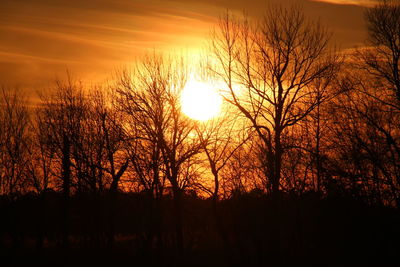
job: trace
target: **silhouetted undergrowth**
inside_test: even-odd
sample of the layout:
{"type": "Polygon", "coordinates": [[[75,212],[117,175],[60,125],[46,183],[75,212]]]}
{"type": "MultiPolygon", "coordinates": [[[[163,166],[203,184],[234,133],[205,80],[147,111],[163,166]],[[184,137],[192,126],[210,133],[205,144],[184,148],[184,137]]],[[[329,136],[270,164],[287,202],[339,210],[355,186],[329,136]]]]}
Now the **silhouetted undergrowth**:
{"type": "MultiPolygon", "coordinates": [[[[69,229],[69,246],[64,248],[62,240],[62,215],[58,207],[63,196],[54,192],[48,192],[44,195],[25,195],[13,201],[5,199],[1,200],[2,215],[1,226],[1,251],[12,266],[25,261],[42,263],[49,266],[123,266],[127,265],[144,266],[168,266],[173,265],[196,266],[253,266],[268,265],[268,253],[271,224],[274,220],[271,213],[271,200],[268,196],[253,192],[234,196],[218,203],[221,227],[217,227],[211,210],[211,201],[185,195],[183,214],[184,251],[176,250],[172,199],[167,197],[161,201],[161,214],[155,214],[153,208],[153,200],[143,194],[127,193],[118,194],[115,222],[115,243],[111,246],[107,243],[108,217],[107,196],[77,195],[71,198],[69,229]],[[161,219],[155,223],[155,216],[161,219]]],[[[400,238],[400,214],[396,209],[369,206],[359,201],[344,197],[329,197],[321,198],[317,193],[306,193],[302,195],[281,194],[279,203],[280,209],[278,213],[279,233],[279,256],[283,266],[359,266],[373,263],[382,266],[383,262],[396,264],[396,256],[400,248],[399,242],[400,238]]]]}

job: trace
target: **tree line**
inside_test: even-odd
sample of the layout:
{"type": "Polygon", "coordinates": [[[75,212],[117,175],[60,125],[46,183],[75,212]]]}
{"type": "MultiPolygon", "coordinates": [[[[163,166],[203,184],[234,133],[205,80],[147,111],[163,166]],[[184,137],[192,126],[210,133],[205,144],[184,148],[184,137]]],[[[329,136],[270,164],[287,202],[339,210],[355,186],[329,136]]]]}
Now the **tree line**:
{"type": "MultiPolygon", "coordinates": [[[[0,190],[3,207],[8,207],[29,195],[42,200],[42,206],[56,194],[60,228],[60,246],[71,247],[71,227],[77,198],[86,197],[104,203],[100,208],[108,210],[106,218],[99,218],[99,205],[88,206],[86,211],[105,224],[104,239],[112,248],[116,237],[116,218],[124,193],[133,192],[147,201],[146,223],[151,226],[146,238],[157,249],[165,246],[164,219],[170,216],[174,245],[181,253],[187,245],[185,239],[185,204],[196,199],[207,199],[216,231],[226,248],[230,244],[222,204],[244,195],[268,198],[268,223],[266,252],[271,262],[277,266],[281,263],[281,233],[287,231],[280,219],[284,214],[286,197],[314,194],[319,198],[340,197],[353,198],[368,206],[390,207],[396,209],[400,208],[400,70],[400,7],[396,2],[384,1],[364,11],[368,34],[365,46],[346,52],[336,51],[331,43],[329,30],[318,22],[306,18],[299,7],[272,6],[267,9],[264,18],[255,22],[245,17],[236,17],[227,12],[220,20],[209,41],[208,52],[201,69],[209,79],[224,82],[221,94],[227,107],[219,117],[206,122],[191,120],[181,110],[180,94],[190,74],[190,68],[184,58],[151,54],[145,57],[130,70],[119,71],[115,83],[88,88],[68,75],[64,81],[57,81],[53,89],[41,94],[38,104],[32,107],[21,91],[2,88],[0,102],[0,190]],[[165,215],[164,208],[174,215],[165,215]]],[[[38,241],[43,245],[42,233],[38,241]]]]}

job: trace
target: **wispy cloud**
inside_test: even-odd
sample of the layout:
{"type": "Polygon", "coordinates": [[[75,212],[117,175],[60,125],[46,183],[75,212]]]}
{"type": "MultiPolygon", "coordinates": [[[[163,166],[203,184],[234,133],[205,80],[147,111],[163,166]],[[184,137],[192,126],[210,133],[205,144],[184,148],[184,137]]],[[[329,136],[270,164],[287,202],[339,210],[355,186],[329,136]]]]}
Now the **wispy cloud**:
{"type": "Polygon", "coordinates": [[[77,72],[84,77],[89,73],[97,73],[101,76],[106,76],[108,72],[117,66],[133,60],[147,51],[156,49],[166,51],[174,47],[189,48],[195,46],[202,46],[200,40],[207,36],[209,29],[216,17],[219,10],[208,3],[193,3],[151,0],[147,1],[133,0],[89,0],[81,1],[59,0],[55,1],[45,0],[0,0],[0,68],[2,72],[0,76],[0,83],[10,83],[10,77],[23,84],[35,86],[39,77],[43,77],[43,73],[63,71],[67,68],[77,72]]]}
{"type": "MultiPolygon", "coordinates": [[[[171,1],[161,0],[88,0],[82,1],[60,0],[0,0],[0,85],[14,82],[28,86],[37,87],[40,79],[53,79],[54,75],[67,69],[77,73],[82,79],[107,76],[117,67],[131,62],[148,51],[157,50],[161,51],[186,50],[195,51],[203,47],[210,31],[219,16],[228,8],[233,11],[248,11],[249,15],[262,16],[267,2],[272,0],[175,0],[171,1]]],[[[303,3],[308,16],[319,17],[329,22],[332,27],[340,33],[343,39],[350,36],[349,43],[353,42],[361,28],[359,21],[355,22],[355,17],[361,18],[360,12],[343,5],[325,5],[307,0],[279,0],[286,3],[299,1],[303,3]],[[336,12],[341,18],[335,17],[336,12]]],[[[325,2],[344,3],[350,1],[325,0],[325,2]]]]}
{"type": "Polygon", "coordinates": [[[372,6],[379,2],[375,0],[312,0],[310,1],[319,2],[324,2],[333,4],[344,5],[350,5],[367,6],[372,6]]]}

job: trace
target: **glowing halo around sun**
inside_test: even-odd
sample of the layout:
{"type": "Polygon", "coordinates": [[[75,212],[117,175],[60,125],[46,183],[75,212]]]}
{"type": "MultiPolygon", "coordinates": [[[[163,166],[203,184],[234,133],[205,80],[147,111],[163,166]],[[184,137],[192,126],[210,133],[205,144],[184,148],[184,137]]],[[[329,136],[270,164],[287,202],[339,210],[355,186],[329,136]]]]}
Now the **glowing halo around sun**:
{"type": "Polygon", "coordinates": [[[191,79],[186,84],[182,92],[181,97],[182,110],[186,115],[192,119],[202,121],[206,121],[215,117],[219,114],[221,109],[222,99],[218,92],[213,88],[211,84],[191,79]]]}

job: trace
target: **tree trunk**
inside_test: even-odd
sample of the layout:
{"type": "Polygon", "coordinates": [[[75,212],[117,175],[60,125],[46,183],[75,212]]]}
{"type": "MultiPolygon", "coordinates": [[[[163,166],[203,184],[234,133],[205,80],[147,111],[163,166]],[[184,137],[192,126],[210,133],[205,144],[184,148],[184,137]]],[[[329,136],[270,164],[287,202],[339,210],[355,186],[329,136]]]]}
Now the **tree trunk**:
{"type": "Polygon", "coordinates": [[[113,248],[115,241],[115,226],[117,198],[118,181],[115,179],[113,179],[109,192],[109,216],[107,245],[109,248],[113,248]]]}
{"type": "Polygon", "coordinates": [[[70,152],[71,146],[68,138],[65,134],[63,137],[62,161],[62,168],[63,190],[63,218],[63,225],[62,242],[62,246],[66,248],[69,246],[69,233],[70,221],[69,223],[70,217],[69,215],[70,211],[70,195],[71,173],[71,165],[70,152]]]}
{"type": "Polygon", "coordinates": [[[280,195],[280,187],[282,158],[281,133],[281,131],[278,126],[275,133],[275,140],[274,162],[272,192],[272,212],[270,234],[271,242],[271,246],[270,250],[271,254],[271,262],[272,266],[281,266],[280,236],[281,229],[280,228],[280,211],[281,207],[280,202],[281,202],[280,195]]]}
{"type": "Polygon", "coordinates": [[[183,240],[183,229],[182,202],[182,190],[176,185],[177,186],[173,186],[174,200],[175,223],[176,239],[176,243],[178,251],[178,253],[183,254],[184,247],[183,240]]]}

